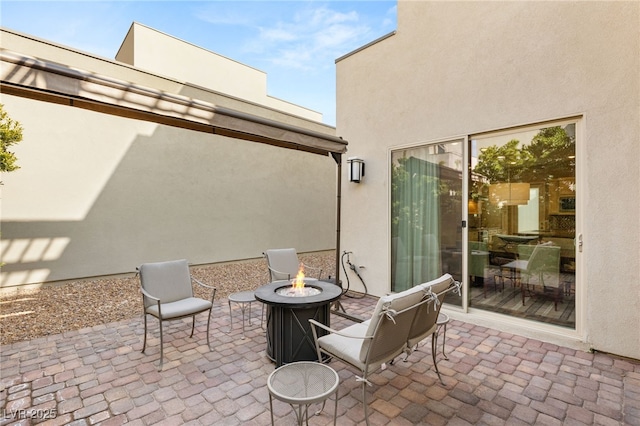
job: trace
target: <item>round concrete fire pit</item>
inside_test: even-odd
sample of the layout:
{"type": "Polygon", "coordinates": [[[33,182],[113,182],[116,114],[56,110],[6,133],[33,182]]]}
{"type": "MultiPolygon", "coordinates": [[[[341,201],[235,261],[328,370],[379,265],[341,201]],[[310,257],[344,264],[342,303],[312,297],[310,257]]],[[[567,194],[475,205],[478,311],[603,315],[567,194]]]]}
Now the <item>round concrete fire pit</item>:
{"type": "MultiPolygon", "coordinates": [[[[255,296],[257,300],[267,305],[267,354],[278,366],[297,361],[316,361],[317,357],[312,331],[308,320],[313,319],[330,327],[330,304],[341,296],[342,289],[334,284],[322,281],[310,279],[304,279],[304,286],[305,290],[293,289],[291,281],[276,281],[256,289],[255,296]]],[[[327,333],[318,333],[322,335],[327,333]]]]}

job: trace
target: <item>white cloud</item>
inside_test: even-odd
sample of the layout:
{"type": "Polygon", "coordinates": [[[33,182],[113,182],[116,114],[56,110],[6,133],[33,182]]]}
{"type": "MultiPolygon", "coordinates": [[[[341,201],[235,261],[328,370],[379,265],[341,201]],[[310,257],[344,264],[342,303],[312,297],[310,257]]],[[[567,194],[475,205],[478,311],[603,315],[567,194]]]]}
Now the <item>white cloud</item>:
{"type": "Polygon", "coordinates": [[[396,7],[380,10],[376,13],[367,14],[366,9],[360,10],[357,3],[351,5],[346,2],[326,0],[322,3],[314,1],[261,2],[226,2],[212,1],[198,7],[197,18],[212,24],[225,26],[225,39],[231,41],[234,37],[238,55],[252,57],[264,66],[270,64],[282,68],[308,72],[332,67],[335,59],[379,37],[381,30],[393,24],[391,20],[396,13],[396,7]]]}
{"type": "Polygon", "coordinates": [[[249,14],[245,13],[245,10],[240,11],[236,8],[223,8],[220,3],[215,2],[208,5],[208,7],[201,7],[196,10],[194,14],[196,18],[208,23],[218,25],[237,25],[246,26],[254,24],[254,18],[249,14]]]}
{"type": "Polygon", "coordinates": [[[358,26],[356,27],[344,25],[333,25],[323,30],[317,31],[314,35],[315,46],[320,49],[325,48],[331,48],[334,50],[337,48],[341,48],[346,45],[351,41],[357,40],[361,37],[369,32],[369,28],[365,26],[358,26]]]}
{"type": "Polygon", "coordinates": [[[346,22],[354,22],[358,21],[358,16],[357,12],[353,11],[347,13],[343,13],[329,9],[326,7],[322,6],[315,9],[305,10],[295,16],[295,20],[311,27],[316,27],[346,22]]]}
{"type": "Polygon", "coordinates": [[[266,60],[279,66],[308,71],[324,67],[318,64],[331,65],[335,58],[368,41],[367,37],[371,32],[370,26],[362,21],[356,11],[343,12],[337,11],[325,6],[320,6],[313,8],[307,6],[297,11],[287,20],[281,19],[268,26],[260,26],[257,37],[244,46],[249,50],[269,55],[266,60]]]}
{"type": "Polygon", "coordinates": [[[397,4],[388,9],[386,13],[387,16],[383,19],[382,24],[383,27],[390,27],[395,26],[397,19],[397,4]]]}
{"type": "Polygon", "coordinates": [[[323,112],[327,124],[335,124],[335,59],[340,57],[370,42],[394,29],[397,11],[394,1],[305,0],[301,1],[254,1],[248,2],[208,1],[198,8],[198,18],[213,24],[207,33],[216,40],[208,46],[214,51],[218,51],[219,46],[227,50],[223,54],[264,71],[268,74],[268,94],[323,112]]]}
{"type": "Polygon", "coordinates": [[[288,49],[284,49],[278,52],[278,54],[270,59],[272,63],[281,66],[301,70],[309,70],[314,68],[309,65],[312,59],[312,56],[308,49],[302,46],[297,46],[288,49]]]}
{"type": "Polygon", "coordinates": [[[260,28],[260,38],[271,42],[275,42],[290,41],[295,40],[299,38],[297,34],[288,30],[284,28],[260,28]]]}

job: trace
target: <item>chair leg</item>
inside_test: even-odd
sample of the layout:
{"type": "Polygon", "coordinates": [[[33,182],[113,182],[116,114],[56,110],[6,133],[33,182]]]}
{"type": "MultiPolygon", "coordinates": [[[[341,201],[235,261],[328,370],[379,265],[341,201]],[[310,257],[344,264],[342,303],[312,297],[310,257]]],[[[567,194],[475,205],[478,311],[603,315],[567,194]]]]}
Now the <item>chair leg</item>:
{"type": "Polygon", "coordinates": [[[270,391],[269,396],[269,402],[271,418],[271,425],[274,426],[275,422],[274,424],[273,406],[273,398],[270,391]]]}
{"type": "Polygon", "coordinates": [[[190,336],[190,338],[192,338],[194,333],[195,325],[195,315],[193,315],[192,318],[192,328],[190,336]]]}
{"type": "Polygon", "coordinates": [[[142,351],[140,352],[144,353],[146,348],[147,332],[147,317],[146,313],[143,313],[144,323],[144,334],[142,351]]]}
{"type": "Polygon", "coordinates": [[[211,351],[210,338],[209,333],[210,335],[210,325],[212,310],[213,306],[209,311],[207,325],[207,344],[209,348],[210,352],[211,351]]]}
{"type": "MultiPolygon", "coordinates": [[[[443,356],[445,360],[449,360],[447,355],[445,351],[446,336],[447,328],[447,323],[445,323],[442,328],[443,328],[443,335],[442,350],[443,356]]],[[[437,342],[437,335],[436,337],[436,344],[437,342]]]]}
{"type": "Polygon", "coordinates": [[[563,301],[563,297],[561,287],[560,285],[556,290],[555,288],[554,303],[554,308],[556,312],[558,310],[557,305],[558,305],[558,301],[562,302],[563,301]]]}
{"type": "Polygon", "coordinates": [[[362,387],[363,395],[363,403],[365,418],[366,425],[369,426],[368,411],[368,405],[366,399],[366,389],[367,383],[365,379],[362,384],[363,388],[362,387]]]}
{"type": "Polygon", "coordinates": [[[335,396],[334,415],[334,420],[333,425],[336,426],[337,419],[338,397],[339,399],[338,389],[336,389],[335,396]]]}
{"type": "Polygon", "coordinates": [[[431,347],[432,357],[433,361],[435,370],[442,385],[444,386],[445,384],[442,378],[437,365],[436,352],[436,344],[437,340],[436,337],[436,333],[432,334],[432,349],[431,347]]]}
{"type": "Polygon", "coordinates": [[[160,362],[159,366],[158,371],[161,371],[163,367],[163,327],[162,322],[164,322],[160,319],[159,318],[160,332],[160,345],[161,349],[160,358],[160,362]]]}
{"type": "MultiPolygon", "coordinates": [[[[521,279],[522,299],[522,305],[525,306],[525,301],[526,293],[528,292],[530,297],[533,297],[532,291],[529,287],[530,277],[528,274],[525,281],[521,279]]],[[[534,289],[535,291],[535,286],[534,289]]]]}

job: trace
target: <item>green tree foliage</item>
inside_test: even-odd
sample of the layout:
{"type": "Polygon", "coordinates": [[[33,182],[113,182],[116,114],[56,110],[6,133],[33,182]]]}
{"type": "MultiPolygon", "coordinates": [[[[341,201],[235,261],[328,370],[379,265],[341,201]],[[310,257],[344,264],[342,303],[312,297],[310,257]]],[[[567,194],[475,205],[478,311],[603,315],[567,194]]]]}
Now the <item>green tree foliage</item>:
{"type": "Polygon", "coordinates": [[[562,127],[558,126],[541,129],[538,134],[534,137],[529,145],[523,146],[522,150],[527,161],[524,165],[530,174],[527,178],[531,181],[542,181],[547,178],[571,176],[575,175],[575,138],[570,137],[562,127]]]}
{"type": "Polygon", "coordinates": [[[541,129],[532,139],[531,143],[520,146],[520,140],[513,139],[501,146],[489,146],[480,154],[478,163],[474,169],[475,173],[487,179],[490,183],[501,182],[541,182],[553,177],[573,176],[575,164],[575,139],[569,136],[563,128],[558,126],[541,129]]]}
{"type": "Polygon", "coordinates": [[[524,166],[524,162],[522,156],[523,152],[518,147],[520,142],[515,138],[503,145],[499,146],[495,145],[487,147],[480,155],[478,163],[475,168],[474,172],[486,178],[490,182],[495,182],[518,181],[524,166]]]}
{"type": "Polygon", "coordinates": [[[10,172],[19,169],[19,166],[16,164],[17,158],[13,152],[9,151],[10,147],[20,142],[23,136],[23,129],[19,122],[12,120],[4,109],[4,105],[0,104],[0,141],[1,145],[0,158],[0,172],[10,172]]]}

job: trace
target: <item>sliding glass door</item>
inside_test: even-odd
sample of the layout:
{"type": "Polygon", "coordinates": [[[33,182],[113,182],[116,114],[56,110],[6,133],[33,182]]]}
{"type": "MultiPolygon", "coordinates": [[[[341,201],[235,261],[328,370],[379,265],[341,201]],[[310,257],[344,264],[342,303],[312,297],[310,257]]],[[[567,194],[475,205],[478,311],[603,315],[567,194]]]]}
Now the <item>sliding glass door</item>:
{"type": "Polygon", "coordinates": [[[447,273],[464,284],[463,297],[448,298],[446,303],[459,305],[464,309],[478,309],[570,328],[576,328],[576,294],[581,292],[576,279],[577,255],[581,243],[576,237],[577,195],[576,176],[576,131],[578,120],[566,120],[471,136],[467,138],[398,149],[391,151],[391,291],[399,292],[447,273]]]}
{"type": "Polygon", "coordinates": [[[473,136],[469,138],[470,165],[468,210],[469,238],[468,268],[470,287],[467,294],[470,307],[572,328],[576,325],[576,248],[575,244],[576,230],[576,122],[568,121],[473,136]]]}
{"type": "MultiPolygon", "coordinates": [[[[462,269],[463,255],[462,245],[463,161],[464,140],[454,140],[421,146],[396,150],[391,153],[391,263],[391,273],[392,291],[401,291],[436,278],[445,273],[451,273],[457,281],[462,279],[462,269]]],[[[450,297],[446,302],[459,304],[462,299],[450,297]]]]}

